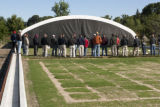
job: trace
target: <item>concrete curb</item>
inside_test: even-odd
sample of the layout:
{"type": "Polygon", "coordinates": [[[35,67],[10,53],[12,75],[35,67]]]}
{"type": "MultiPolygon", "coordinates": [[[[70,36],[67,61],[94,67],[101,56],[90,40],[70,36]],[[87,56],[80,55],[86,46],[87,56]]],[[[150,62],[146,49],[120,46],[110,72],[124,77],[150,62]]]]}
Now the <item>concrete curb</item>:
{"type": "Polygon", "coordinates": [[[24,80],[24,75],[22,63],[22,58],[20,54],[19,56],[19,88],[20,102],[20,107],[27,107],[27,102],[25,89],[24,80]]]}
{"type": "Polygon", "coordinates": [[[27,107],[27,102],[25,89],[24,78],[22,62],[22,59],[20,53],[19,55],[13,54],[12,61],[11,59],[11,64],[9,70],[7,79],[2,98],[2,101],[0,107],[27,107]]]}

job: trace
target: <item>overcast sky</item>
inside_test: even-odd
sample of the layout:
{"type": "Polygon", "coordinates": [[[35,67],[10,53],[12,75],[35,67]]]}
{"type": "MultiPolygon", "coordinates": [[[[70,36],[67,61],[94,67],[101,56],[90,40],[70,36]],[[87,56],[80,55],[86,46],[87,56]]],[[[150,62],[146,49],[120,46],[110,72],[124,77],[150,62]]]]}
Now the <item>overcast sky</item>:
{"type": "MultiPolygon", "coordinates": [[[[144,8],[143,7],[150,3],[160,2],[160,0],[64,0],[67,1],[69,3],[70,7],[71,15],[83,15],[100,16],[104,16],[107,14],[108,14],[114,17],[119,16],[123,15],[121,14],[126,14],[131,15],[135,14],[136,10],[139,9],[140,11],[144,8]]],[[[1,0],[0,5],[0,16],[2,16],[6,18],[11,16],[11,15],[15,14],[20,17],[22,17],[24,21],[27,21],[29,17],[33,16],[31,15],[48,16],[54,16],[54,14],[51,10],[55,2],[60,1],[58,0],[1,0]]]]}

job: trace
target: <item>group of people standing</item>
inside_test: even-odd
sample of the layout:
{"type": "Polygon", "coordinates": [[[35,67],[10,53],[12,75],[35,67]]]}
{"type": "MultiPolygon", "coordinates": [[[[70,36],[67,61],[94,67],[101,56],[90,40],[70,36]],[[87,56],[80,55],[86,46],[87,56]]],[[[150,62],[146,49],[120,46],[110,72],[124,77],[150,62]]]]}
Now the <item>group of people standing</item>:
{"type": "Polygon", "coordinates": [[[13,52],[20,54],[21,54],[21,48],[23,48],[23,53],[24,55],[28,55],[29,53],[29,43],[28,34],[24,34],[24,36],[21,36],[21,30],[19,30],[18,33],[15,31],[14,30],[12,36],[11,34],[12,48],[13,52]]]}
{"type": "MultiPolygon", "coordinates": [[[[68,41],[65,39],[65,35],[63,34],[60,35],[58,39],[56,36],[57,35],[52,35],[51,39],[48,39],[48,35],[46,33],[39,41],[39,36],[40,35],[36,34],[33,39],[34,51],[34,55],[37,56],[38,54],[38,48],[41,43],[42,49],[42,55],[45,57],[49,56],[48,55],[48,49],[52,48],[52,56],[61,56],[66,57],[67,53],[67,51],[66,47],[69,46],[70,52],[69,56],[74,58],[75,57],[77,56],[77,52],[79,52],[79,55],[80,57],[87,56],[87,53],[89,45],[91,45],[91,56],[98,57],[103,56],[107,56],[108,54],[108,49],[107,51],[108,46],[111,46],[111,50],[112,56],[119,56],[120,51],[120,47],[122,47],[122,56],[128,56],[128,46],[129,42],[127,37],[124,35],[120,38],[118,35],[114,34],[113,33],[110,39],[105,36],[104,33],[101,37],[98,32],[95,34],[93,34],[93,36],[89,41],[86,36],[81,35],[80,34],[78,38],[75,32],[68,41]],[[100,56],[100,48],[102,48],[102,53],[100,56]]],[[[28,34],[23,34],[25,35],[21,36],[21,32],[20,30],[17,34],[15,30],[11,36],[11,37],[13,49],[16,53],[16,47],[17,49],[17,53],[21,53],[21,47],[22,45],[24,55],[28,55],[29,51],[29,43],[28,34]]],[[[147,55],[146,54],[147,43],[146,36],[144,35],[141,40],[136,35],[135,37],[133,45],[134,46],[133,51],[133,56],[139,56],[139,48],[142,47],[142,49],[143,55],[147,55]]],[[[155,55],[156,53],[156,44],[158,40],[159,45],[159,55],[160,53],[160,36],[158,36],[158,39],[157,41],[155,37],[153,33],[150,39],[150,49],[151,55],[155,55]]]]}
{"type": "MultiPolygon", "coordinates": [[[[63,34],[62,33],[58,39],[57,39],[55,35],[52,35],[51,41],[49,45],[49,43],[48,39],[47,34],[44,34],[44,36],[41,40],[41,43],[43,52],[43,56],[45,56],[45,58],[48,54],[48,50],[51,46],[52,48],[52,56],[61,56],[66,57],[67,53],[67,51],[66,46],[69,45],[70,51],[70,57],[76,57],[77,55],[77,49],[79,52],[79,56],[87,56],[87,49],[89,45],[89,42],[87,38],[82,36],[81,34],[79,37],[80,38],[77,38],[75,33],[74,33],[71,38],[67,41],[65,38],[65,35],[63,34]]],[[[38,45],[34,43],[34,46],[36,46],[38,45]]],[[[32,40],[36,40],[35,38],[36,38],[35,36],[34,39],[32,40]]],[[[34,50],[36,51],[35,48],[34,50]]]]}

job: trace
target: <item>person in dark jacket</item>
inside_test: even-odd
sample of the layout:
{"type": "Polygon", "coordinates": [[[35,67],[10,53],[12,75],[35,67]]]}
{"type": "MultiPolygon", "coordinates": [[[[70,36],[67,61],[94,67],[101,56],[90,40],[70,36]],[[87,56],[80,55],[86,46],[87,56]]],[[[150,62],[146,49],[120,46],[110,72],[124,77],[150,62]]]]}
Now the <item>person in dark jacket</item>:
{"type": "Polygon", "coordinates": [[[112,56],[117,56],[117,38],[113,33],[110,41],[110,43],[112,52],[112,56]]]}
{"type": "Polygon", "coordinates": [[[156,44],[156,40],[154,36],[154,35],[153,33],[150,39],[150,49],[151,55],[154,55],[155,57],[156,44]]]}
{"type": "Polygon", "coordinates": [[[121,41],[122,51],[122,56],[128,56],[128,41],[125,35],[124,35],[121,41]]]}
{"type": "Polygon", "coordinates": [[[57,56],[58,43],[58,41],[55,36],[56,35],[52,35],[51,43],[52,49],[52,56],[57,56]]]}
{"type": "Polygon", "coordinates": [[[42,51],[42,55],[45,57],[49,56],[48,55],[48,51],[49,47],[48,38],[47,39],[48,35],[46,34],[43,35],[45,36],[41,39],[42,51]]]}
{"type": "Polygon", "coordinates": [[[138,37],[139,36],[135,36],[134,43],[133,56],[139,56],[139,51],[140,41],[138,37]]]}
{"type": "Polygon", "coordinates": [[[158,40],[159,50],[159,56],[160,54],[160,33],[158,36],[158,40]]]}
{"type": "Polygon", "coordinates": [[[16,31],[13,31],[13,34],[11,35],[12,47],[12,51],[16,53],[16,49],[17,37],[16,31]]]}
{"type": "Polygon", "coordinates": [[[84,56],[84,43],[85,45],[84,39],[82,35],[80,35],[78,40],[79,50],[79,56],[82,56],[80,57],[84,56]]]}
{"type": "Polygon", "coordinates": [[[61,34],[59,40],[58,38],[59,51],[59,56],[63,56],[66,57],[66,46],[67,42],[64,36],[64,34],[61,34]]]}
{"type": "Polygon", "coordinates": [[[33,39],[34,51],[34,56],[37,56],[39,43],[39,35],[37,34],[36,33],[33,39]]]}
{"type": "Polygon", "coordinates": [[[22,41],[22,38],[21,31],[20,29],[17,35],[17,42],[18,46],[17,44],[18,48],[17,46],[18,50],[18,54],[21,54],[22,41]]]}
{"type": "Polygon", "coordinates": [[[74,59],[75,55],[75,48],[76,40],[74,36],[74,34],[71,38],[70,40],[69,38],[68,45],[69,43],[70,53],[70,57],[73,57],[74,59]]]}
{"type": "Polygon", "coordinates": [[[103,33],[102,37],[102,41],[101,45],[102,49],[102,56],[104,56],[104,49],[105,51],[105,56],[107,56],[107,47],[108,41],[105,35],[103,33]]]}
{"type": "Polygon", "coordinates": [[[94,56],[94,49],[95,51],[94,46],[95,48],[94,44],[95,46],[94,39],[96,35],[97,34],[93,34],[93,36],[90,41],[91,47],[91,56],[94,56]]]}

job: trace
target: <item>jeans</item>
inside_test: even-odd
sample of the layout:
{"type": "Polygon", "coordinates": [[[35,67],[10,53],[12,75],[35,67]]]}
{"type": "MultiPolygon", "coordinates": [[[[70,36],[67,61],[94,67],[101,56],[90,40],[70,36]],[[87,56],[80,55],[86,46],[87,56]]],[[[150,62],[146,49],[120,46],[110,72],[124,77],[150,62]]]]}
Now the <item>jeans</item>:
{"type": "Polygon", "coordinates": [[[75,57],[77,54],[77,49],[79,49],[79,45],[75,45],[75,57]]]}
{"type": "Polygon", "coordinates": [[[59,54],[59,56],[63,56],[66,57],[66,45],[59,45],[59,51],[60,49],[59,54]]]}
{"type": "Polygon", "coordinates": [[[57,48],[59,47],[53,47],[52,50],[52,56],[57,56],[57,48]]]}
{"type": "Polygon", "coordinates": [[[26,45],[22,44],[23,52],[24,56],[26,53],[26,51],[25,46],[26,45]]]}
{"type": "Polygon", "coordinates": [[[98,56],[99,58],[100,54],[100,44],[96,44],[94,50],[94,57],[98,56]]]}
{"type": "Polygon", "coordinates": [[[18,54],[20,54],[21,53],[22,41],[18,41],[18,54]]]}
{"type": "Polygon", "coordinates": [[[155,55],[155,51],[156,45],[154,44],[152,44],[150,48],[151,54],[152,55],[156,56],[155,55]]]}
{"type": "Polygon", "coordinates": [[[94,56],[94,47],[91,47],[91,56],[94,56]]]}
{"type": "Polygon", "coordinates": [[[17,49],[16,42],[12,42],[12,51],[16,53],[17,51],[17,49]]]}
{"type": "Polygon", "coordinates": [[[146,45],[144,44],[142,44],[142,49],[143,55],[146,55],[146,45]]]}
{"type": "Polygon", "coordinates": [[[102,56],[104,56],[104,50],[105,52],[105,56],[107,56],[107,46],[102,46],[102,56]]]}
{"type": "Polygon", "coordinates": [[[87,52],[88,48],[84,47],[84,56],[87,56],[87,52]]]}
{"type": "Polygon", "coordinates": [[[160,54],[160,41],[159,43],[159,56],[160,54]]]}
{"type": "Polygon", "coordinates": [[[38,45],[34,45],[34,56],[37,56],[38,50],[38,45]]]}
{"type": "Polygon", "coordinates": [[[24,48],[24,55],[28,55],[29,51],[29,45],[24,45],[23,50],[24,48]]]}

